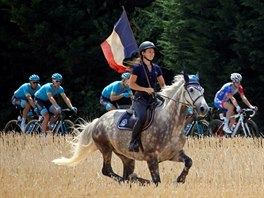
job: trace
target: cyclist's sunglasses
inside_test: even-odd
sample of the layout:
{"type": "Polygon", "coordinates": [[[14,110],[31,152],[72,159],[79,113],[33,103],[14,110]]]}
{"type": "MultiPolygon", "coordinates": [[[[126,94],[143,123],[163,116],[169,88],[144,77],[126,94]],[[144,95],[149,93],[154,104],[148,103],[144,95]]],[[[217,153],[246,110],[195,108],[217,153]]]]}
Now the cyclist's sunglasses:
{"type": "Polygon", "coordinates": [[[35,81],[31,83],[35,84],[38,84],[40,82],[37,81],[35,81]]]}
{"type": "Polygon", "coordinates": [[[57,83],[62,83],[62,81],[56,80],[54,81],[57,83]]]}

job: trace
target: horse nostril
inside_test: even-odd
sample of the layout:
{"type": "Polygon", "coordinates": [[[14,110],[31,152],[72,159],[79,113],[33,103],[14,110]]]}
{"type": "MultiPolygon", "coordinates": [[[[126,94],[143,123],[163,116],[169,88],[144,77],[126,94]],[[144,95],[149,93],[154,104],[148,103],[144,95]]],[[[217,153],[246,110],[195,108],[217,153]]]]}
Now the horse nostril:
{"type": "Polygon", "coordinates": [[[204,107],[200,107],[200,111],[203,112],[205,111],[205,108],[204,107]]]}

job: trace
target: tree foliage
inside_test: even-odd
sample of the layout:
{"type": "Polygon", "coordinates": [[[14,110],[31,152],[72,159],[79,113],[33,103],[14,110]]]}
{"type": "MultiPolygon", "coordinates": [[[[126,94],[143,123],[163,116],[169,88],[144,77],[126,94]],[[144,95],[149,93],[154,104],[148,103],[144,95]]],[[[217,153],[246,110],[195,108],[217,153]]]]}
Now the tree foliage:
{"type": "Polygon", "coordinates": [[[3,86],[0,98],[2,113],[0,117],[3,123],[1,125],[14,115],[11,110],[10,98],[19,85],[27,81],[30,74],[35,73],[40,75],[42,84],[49,82],[52,73],[59,72],[63,74],[65,80],[63,84],[67,94],[81,111],[84,117],[94,118],[103,112],[98,102],[102,88],[112,81],[120,78],[118,74],[109,68],[99,45],[110,35],[114,24],[122,12],[122,4],[126,8],[130,22],[138,44],[145,40],[150,40],[156,43],[159,50],[157,62],[164,68],[166,77],[179,72],[185,68],[192,73],[199,72],[206,94],[207,101],[212,104],[214,95],[221,85],[229,80],[230,73],[237,72],[242,74],[246,94],[252,103],[260,107],[260,113],[263,108],[262,102],[264,98],[262,85],[264,81],[263,65],[264,59],[263,47],[264,43],[263,25],[264,21],[264,3],[260,0],[202,0],[198,1],[192,0],[158,0],[154,1],[124,0],[115,1],[105,0],[67,0],[59,0],[55,1],[47,0],[2,0],[0,6],[1,23],[0,36],[0,53],[2,73],[8,74],[1,78],[0,82],[3,86]]]}
{"type": "Polygon", "coordinates": [[[184,68],[193,73],[199,71],[205,89],[208,102],[212,104],[214,95],[223,83],[227,82],[231,73],[236,72],[241,73],[244,79],[242,83],[248,98],[253,104],[260,107],[260,115],[263,108],[262,102],[263,100],[263,74],[263,48],[264,42],[263,25],[264,9],[263,2],[259,0],[250,1],[248,0],[238,0],[234,1],[224,0],[203,0],[199,1],[189,0],[169,0],[165,1],[157,0],[145,12],[144,24],[148,21],[144,30],[148,32],[147,36],[156,40],[164,55],[163,62],[164,66],[169,68],[176,72],[180,71],[184,68]]]}

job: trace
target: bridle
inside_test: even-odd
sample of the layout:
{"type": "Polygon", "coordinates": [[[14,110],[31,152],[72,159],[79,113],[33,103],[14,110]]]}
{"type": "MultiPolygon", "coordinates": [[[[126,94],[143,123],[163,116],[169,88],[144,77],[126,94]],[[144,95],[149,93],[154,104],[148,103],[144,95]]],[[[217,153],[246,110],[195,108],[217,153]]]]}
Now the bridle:
{"type": "Polygon", "coordinates": [[[195,105],[195,104],[199,98],[204,97],[204,95],[203,94],[199,95],[196,99],[193,100],[190,93],[188,89],[189,86],[193,85],[195,85],[191,87],[199,91],[201,91],[203,89],[200,85],[199,82],[191,82],[189,83],[185,83],[184,86],[185,89],[191,99],[191,102],[187,100],[185,95],[184,93],[184,97],[187,102],[186,104],[186,102],[182,102],[166,96],[162,94],[158,93],[159,96],[166,98],[173,101],[184,105],[190,107],[194,107],[195,105]]]}
{"type": "Polygon", "coordinates": [[[191,82],[189,83],[185,83],[185,86],[184,84],[185,89],[187,92],[191,100],[191,102],[187,100],[185,94],[184,97],[185,99],[192,108],[193,106],[194,108],[195,104],[199,98],[204,97],[203,93],[202,95],[201,93],[198,97],[197,95],[197,98],[193,100],[190,93],[188,89],[189,86],[192,86],[192,88],[198,90],[200,93],[203,89],[199,83],[200,82],[191,82]]]}

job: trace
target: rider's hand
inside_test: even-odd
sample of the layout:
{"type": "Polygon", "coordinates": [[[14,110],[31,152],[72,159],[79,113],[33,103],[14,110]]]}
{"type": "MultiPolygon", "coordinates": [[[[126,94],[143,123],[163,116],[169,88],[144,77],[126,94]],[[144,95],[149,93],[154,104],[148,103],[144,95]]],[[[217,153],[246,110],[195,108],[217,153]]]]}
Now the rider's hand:
{"type": "Polygon", "coordinates": [[[154,93],[154,89],[152,88],[145,88],[145,93],[146,91],[149,95],[153,93],[154,93]]]}
{"type": "Polygon", "coordinates": [[[241,110],[240,106],[238,104],[236,107],[236,111],[238,114],[241,110]]]}
{"type": "Polygon", "coordinates": [[[255,106],[250,105],[249,108],[256,111],[259,109],[257,108],[259,107],[255,106]]]}
{"type": "Polygon", "coordinates": [[[71,107],[71,110],[75,112],[77,112],[77,108],[75,107],[71,107]]]}
{"type": "Polygon", "coordinates": [[[123,93],[123,95],[125,98],[129,98],[130,96],[131,95],[127,92],[123,93]]]}

